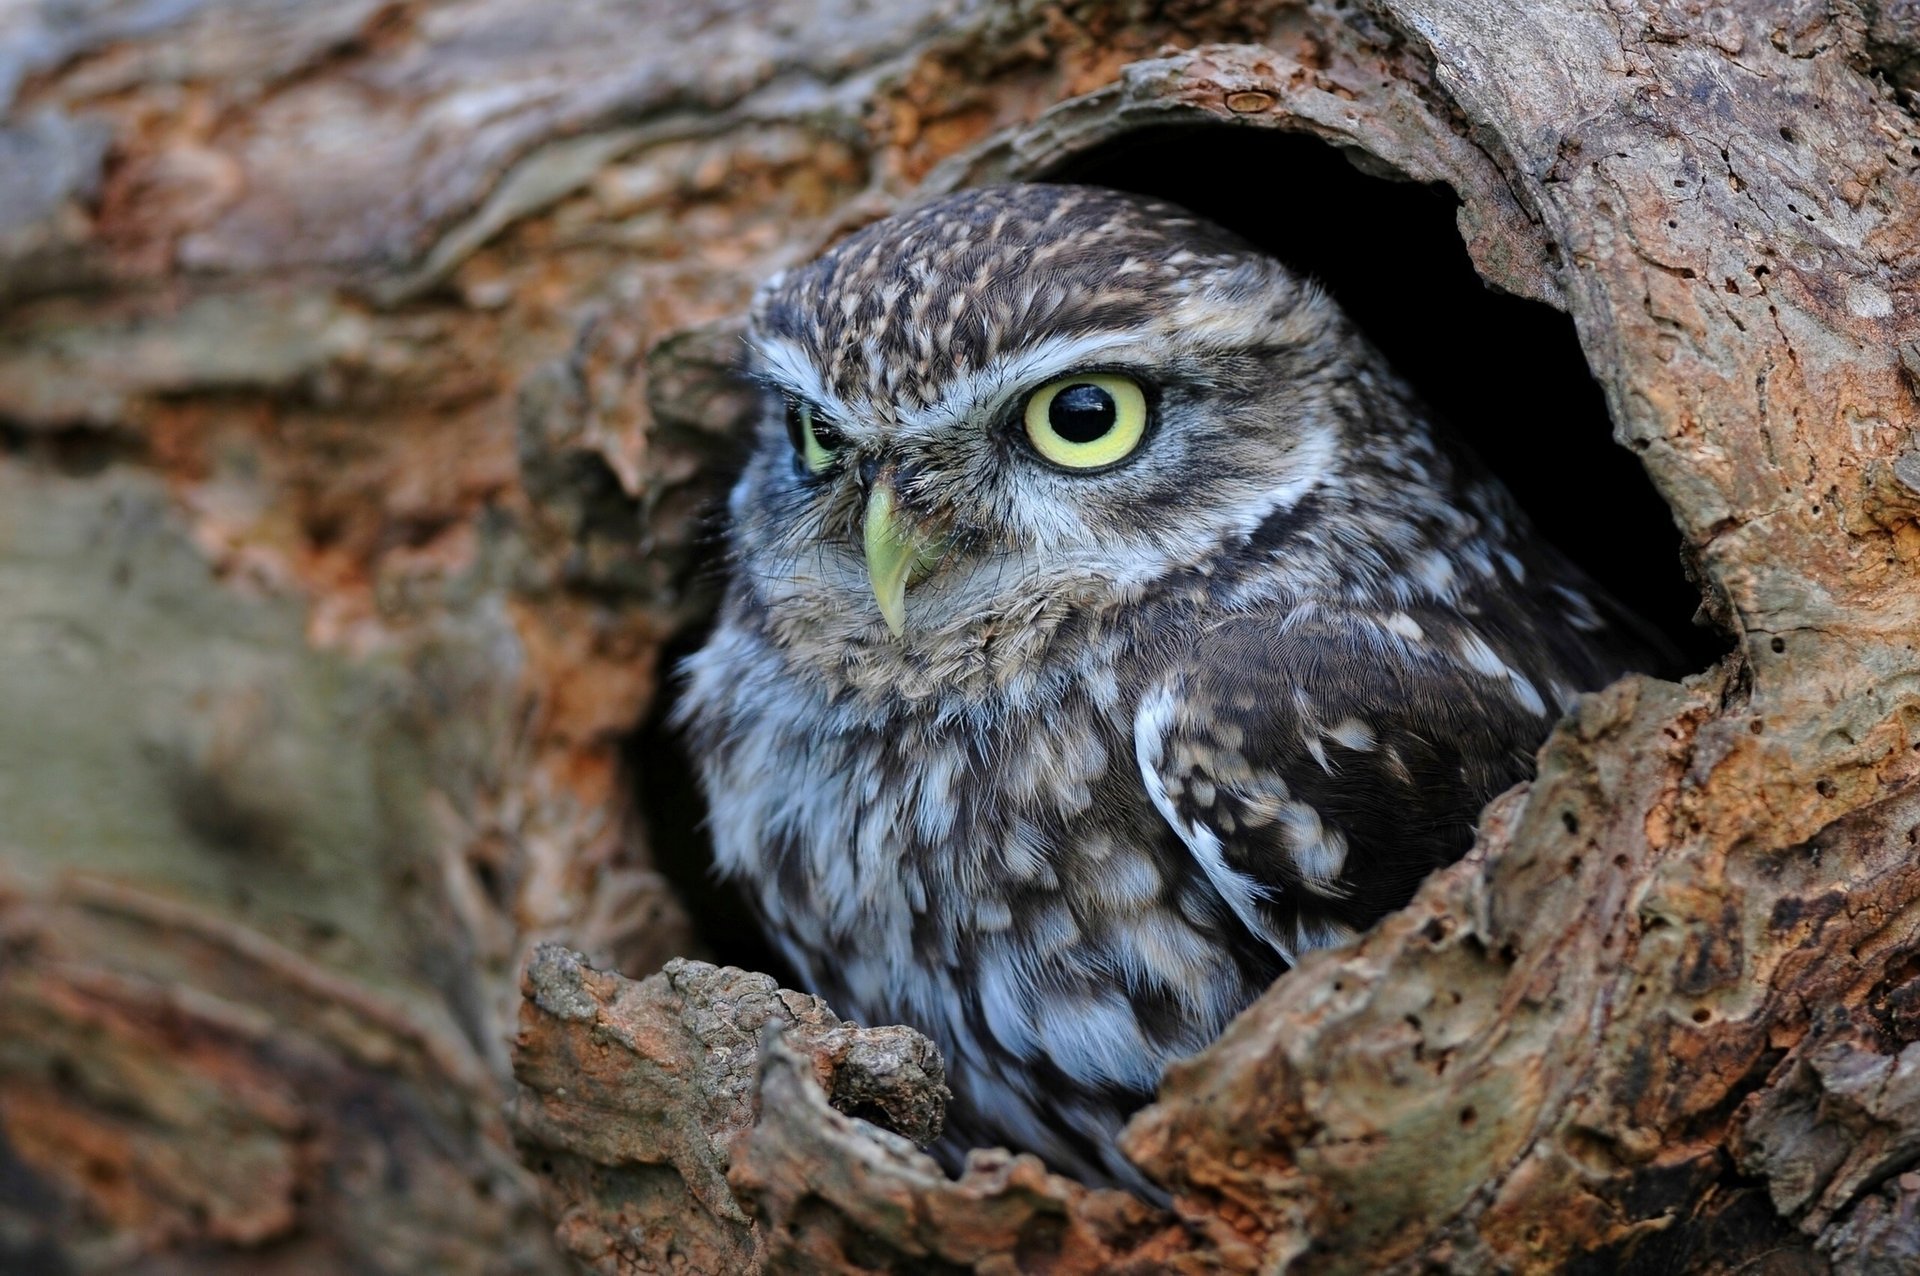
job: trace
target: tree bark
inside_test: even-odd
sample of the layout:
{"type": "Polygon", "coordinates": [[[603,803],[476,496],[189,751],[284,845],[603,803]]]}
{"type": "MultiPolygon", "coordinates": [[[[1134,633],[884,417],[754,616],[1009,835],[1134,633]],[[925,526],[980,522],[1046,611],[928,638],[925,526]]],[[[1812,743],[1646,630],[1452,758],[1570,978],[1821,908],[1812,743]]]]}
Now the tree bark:
{"type": "Polygon", "coordinates": [[[0,11],[0,1145],[0,1268],[49,1271],[512,1272],[692,1270],[1909,1272],[1920,1258],[1920,309],[1913,244],[1920,242],[1920,22],[1904,3],[1413,0],[1214,4],[533,4],[528,0],[111,0],[78,8],[45,0],[0,11]],[[1312,135],[1374,172],[1451,188],[1470,257],[1489,284],[1569,313],[1615,426],[1669,507],[1729,655],[1681,684],[1636,677],[1588,698],[1542,748],[1538,778],[1488,809],[1475,852],[1353,946],[1312,956],[1167,1082],[1125,1135],[1128,1152],[1173,1193],[1169,1210],[1053,1177],[1031,1158],[982,1153],[956,1183],[916,1151],[942,1101],[937,1057],[908,1030],[854,1027],[761,977],[683,962],[698,922],[659,870],[687,852],[632,797],[665,762],[649,733],[664,652],[712,606],[705,509],[739,450],[734,318],[760,278],[927,192],[1039,175],[1172,123],[1312,135]]]}

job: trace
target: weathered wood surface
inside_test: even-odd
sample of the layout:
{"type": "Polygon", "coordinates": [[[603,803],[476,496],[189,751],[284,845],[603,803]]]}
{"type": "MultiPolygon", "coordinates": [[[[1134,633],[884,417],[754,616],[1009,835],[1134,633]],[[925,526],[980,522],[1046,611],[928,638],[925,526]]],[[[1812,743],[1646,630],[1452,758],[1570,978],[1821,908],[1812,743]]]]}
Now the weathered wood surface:
{"type": "MultiPolygon", "coordinates": [[[[0,1264],[60,1271],[559,1271],[536,1185],[574,1253],[635,1272],[682,1237],[795,1270],[1255,1270],[1910,1271],[1920,1199],[1920,440],[1917,436],[1920,28],[1909,5],[1375,0],[1369,4],[530,4],[525,0],[106,0],[85,7],[25,0],[0,9],[0,1192],[0,1264]],[[1128,1146],[1176,1195],[1165,1213],[991,1157],[958,1185],[809,1088],[836,1075],[802,1049],[769,1054],[758,1123],[739,1086],[767,989],[715,1001],[700,981],[640,992],[581,971],[571,1011],[521,1004],[519,1167],[502,1121],[520,966],[546,937],[638,975],[694,942],[631,808],[623,744],[654,705],[661,647],[704,607],[699,503],[735,452],[730,323],[758,278],[922,190],[1035,173],[1146,126],[1185,121],[1311,133],[1379,171],[1452,186],[1472,258],[1493,284],[1569,311],[1617,427],[1672,508],[1732,656],[1684,685],[1635,680],[1593,698],[1544,748],[1540,780],[1490,811],[1478,853],[1355,947],[1309,960],[1169,1082],[1128,1146]],[[726,1089],[607,1090],[586,1119],[562,1101],[615,1007],[633,1040],[689,1014],[731,1044],[726,1089]],[[667,1092],[709,1133],[699,1168],[639,1141],[667,1092]],[[631,1230],[608,1183],[645,1180],[647,1227],[631,1230]]],[[[830,1035],[830,1015],[785,995],[779,1003],[830,1035]]]]}

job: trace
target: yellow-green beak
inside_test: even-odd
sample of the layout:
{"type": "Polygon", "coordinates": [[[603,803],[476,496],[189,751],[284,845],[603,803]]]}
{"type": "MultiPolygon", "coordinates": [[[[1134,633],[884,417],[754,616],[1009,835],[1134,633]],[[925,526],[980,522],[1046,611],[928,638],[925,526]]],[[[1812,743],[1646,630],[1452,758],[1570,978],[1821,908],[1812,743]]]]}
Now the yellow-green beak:
{"type": "Polygon", "coordinates": [[[903,635],[905,627],[905,596],[908,588],[929,573],[939,559],[940,542],[922,530],[911,519],[900,517],[891,483],[883,481],[875,485],[867,501],[864,524],[864,548],[873,592],[883,618],[895,638],[903,635]]]}

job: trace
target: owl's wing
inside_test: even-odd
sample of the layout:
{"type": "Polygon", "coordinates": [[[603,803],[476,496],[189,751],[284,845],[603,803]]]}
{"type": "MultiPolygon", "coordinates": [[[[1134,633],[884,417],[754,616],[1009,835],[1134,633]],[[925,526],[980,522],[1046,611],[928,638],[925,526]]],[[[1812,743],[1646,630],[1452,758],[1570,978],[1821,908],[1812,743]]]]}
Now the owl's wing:
{"type": "Polygon", "coordinates": [[[1576,686],[1596,686],[1603,679],[1585,658],[1566,670],[1541,635],[1463,613],[1393,614],[1384,617],[1317,614],[1305,620],[1239,616],[1213,624],[1196,637],[1185,660],[1148,689],[1134,720],[1136,756],[1149,796],[1242,923],[1291,961],[1304,949],[1340,942],[1405,902],[1429,871],[1465,853],[1480,809],[1492,796],[1532,773],[1532,754],[1576,686]]]}

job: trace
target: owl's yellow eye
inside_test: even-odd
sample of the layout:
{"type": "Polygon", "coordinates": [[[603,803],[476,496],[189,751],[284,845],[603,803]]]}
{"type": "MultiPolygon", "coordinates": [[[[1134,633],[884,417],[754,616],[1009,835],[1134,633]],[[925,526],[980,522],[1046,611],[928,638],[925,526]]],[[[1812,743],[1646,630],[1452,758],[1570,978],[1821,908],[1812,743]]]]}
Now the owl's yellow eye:
{"type": "Polygon", "coordinates": [[[1144,436],[1148,416],[1147,401],[1139,384],[1124,376],[1106,373],[1085,373],[1062,378],[1043,386],[1028,398],[1023,417],[1029,441],[1045,460],[1069,469],[1096,469],[1116,463],[1134,452],[1144,436]]]}
{"type": "Polygon", "coordinates": [[[840,441],[838,432],[827,422],[819,419],[811,404],[801,400],[789,399],[786,404],[786,423],[790,441],[809,472],[817,474],[825,470],[832,462],[834,450],[840,441]]]}

